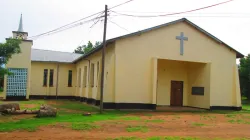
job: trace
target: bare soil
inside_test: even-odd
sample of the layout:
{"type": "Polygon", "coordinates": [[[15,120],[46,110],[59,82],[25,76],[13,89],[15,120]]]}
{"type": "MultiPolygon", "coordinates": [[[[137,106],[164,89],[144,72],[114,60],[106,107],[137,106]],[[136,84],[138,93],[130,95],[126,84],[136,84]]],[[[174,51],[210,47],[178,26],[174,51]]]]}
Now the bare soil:
{"type": "Polygon", "coordinates": [[[22,107],[24,109],[36,108],[38,105],[36,104],[23,104],[22,107]]]}
{"type": "Polygon", "coordinates": [[[49,100],[48,102],[47,100],[47,104],[52,105],[60,105],[64,103],[62,102],[61,102],[54,100],[49,100]]]}
{"type": "Polygon", "coordinates": [[[58,125],[44,126],[39,128],[36,132],[18,131],[4,133],[0,133],[0,140],[47,140],[51,139],[55,140],[59,140],[63,139],[68,140],[87,140],[85,139],[94,140],[103,140],[109,138],[115,138],[125,136],[129,137],[133,136],[141,138],[146,138],[156,136],[179,136],[183,137],[188,136],[202,138],[220,138],[224,139],[237,138],[250,138],[250,124],[245,122],[250,122],[250,114],[239,115],[235,116],[227,116],[223,114],[203,114],[181,113],[176,113],[150,112],[146,113],[140,113],[130,114],[130,116],[124,116],[132,119],[128,119],[112,120],[99,122],[95,123],[101,127],[90,131],[77,131],[67,127],[64,125],[58,125]],[[149,130],[146,132],[129,132],[125,129],[129,126],[144,126],[149,130]],[[241,120],[245,123],[232,123],[228,120],[241,120]],[[134,119],[136,116],[141,118],[138,120],[134,119]]]}

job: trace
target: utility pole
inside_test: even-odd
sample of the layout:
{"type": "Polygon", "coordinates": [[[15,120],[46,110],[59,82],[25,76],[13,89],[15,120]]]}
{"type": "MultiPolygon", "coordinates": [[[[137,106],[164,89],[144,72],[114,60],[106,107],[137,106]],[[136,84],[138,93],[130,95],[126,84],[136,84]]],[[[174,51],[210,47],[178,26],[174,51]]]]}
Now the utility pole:
{"type": "Polygon", "coordinates": [[[107,21],[107,17],[108,7],[109,6],[105,5],[105,9],[104,24],[104,30],[103,37],[102,56],[102,61],[101,76],[101,83],[100,98],[100,113],[104,112],[103,111],[103,100],[104,84],[104,77],[105,71],[104,73],[105,68],[104,70],[105,66],[105,55],[106,41],[106,37],[107,21]]]}

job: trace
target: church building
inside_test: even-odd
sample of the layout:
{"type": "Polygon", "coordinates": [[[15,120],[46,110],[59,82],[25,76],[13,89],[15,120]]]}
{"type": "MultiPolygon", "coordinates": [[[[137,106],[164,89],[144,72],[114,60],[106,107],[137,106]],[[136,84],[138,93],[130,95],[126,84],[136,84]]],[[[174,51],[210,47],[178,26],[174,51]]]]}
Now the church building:
{"type": "MultiPolygon", "coordinates": [[[[185,18],[174,21],[143,30],[111,39],[107,40],[104,70],[104,82],[103,105],[104,109],[147,109],[154,110],[159,106],[181,106],[194,107],[208,109],[222,109],[241,110],[241,98],[237,63],[235,59],[244,57],[242,54],[222,41],[185,18]]],[[[21,17],[18,31],[13,31],[13,37],[22,37],[21,50],[21,54],[15,54],[6,66],[15,75],[5,76],[4,83],[4,99],[8,100],[17,99],[74,99],[98,106],[100,104],[102,52],[102,44],[85,55],[72,53],[38,49],[32,48],[33,41],[28,39],[28,33],[23,31],[22,20],[21,17]]]]}

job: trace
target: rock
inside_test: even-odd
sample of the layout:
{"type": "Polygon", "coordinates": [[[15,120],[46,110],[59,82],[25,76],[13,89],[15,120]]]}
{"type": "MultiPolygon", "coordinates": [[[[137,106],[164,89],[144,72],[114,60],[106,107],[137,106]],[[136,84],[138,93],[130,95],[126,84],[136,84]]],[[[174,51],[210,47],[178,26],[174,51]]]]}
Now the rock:
{"type": "Polygon", "coordinates": [[[82,114],[84,115],[82,116],[91,116],[91,113],[87,112],[82,114]]]}

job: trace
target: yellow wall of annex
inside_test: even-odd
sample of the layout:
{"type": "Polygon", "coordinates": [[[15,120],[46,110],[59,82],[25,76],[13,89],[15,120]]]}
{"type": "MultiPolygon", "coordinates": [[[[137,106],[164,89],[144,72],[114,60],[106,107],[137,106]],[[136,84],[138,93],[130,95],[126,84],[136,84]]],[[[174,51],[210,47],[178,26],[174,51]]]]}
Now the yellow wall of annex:
{"type": "MultiPolygon", "coordinates": [[[[81,60],[76,64],[77,75],[76,76],[77,82],[80,81],[80,85],[82,85],[80,88],[78,82],[77,84],[76,91],[75,95],[78,96],[89,98],[97,100],[100,100],[100,96],[101,76],[101,60],[102,56],[101,51],[101,50],[81,60]],[[86,88],[83,81],[84,75],[84,69],[85,65],[87,68],[87,76],[86,82],[87,80],[86,88]],[[91,66],[94,66],[94,83],[95,84],[91,85],[91,75],[91,66]],[[81,77],[79,77],[79,72],[78,72],[81,67],[81,77]],[[99,68],[97,67],[99,62],[99,68]],[[79,81],[78,78],[82,78],[79,81]]],[[[105,58],[105,67],[104,88],[104,102],[109,102],[114,100],[114,78],[115,70],[114,72],[115,62],[115,54],[114,56],[115,45],[113,44],[108,44],[106,49],[105,58]]]]}
{"type": "MultiPolygon", "coordinates": [[[[26,68],[28,69],[27,80],[27,90],[26,99],[29,99],[30,90],[31,70],[31,48],[33,43],[31,41],[27,41],[23,40],[20,45],[21,53],[12,55],[12,57],[8,62],[6,65],[6,68],[26,68]]],[[[4,94],[4,99],[6,99],[7,80],[7,76],[5,76],[4,79],[4,89],[3,96],[4,94]]]]}
{"type": "Polygon", "coordinates": [[[115,51],[116,57],[116,68],[115,84],[116,102],[135,103],[153,103],[152,96],[153,87],[152,78],[153,72],[152,68],[153,66],[152,58],[175,60],[183,61],[198,62],[210,63],[210,93],[209,106],[232,106],[235,99],[232,95],[233,93],[232,88],[227,88],[234,83],[233,78],[233,68],[236,63],[236,52],[215,41],[185,22],[181,22],[179,23],[173,24],[133,36],[121,39],[116,41],[116,47],[115,51]],[[178,37],[182,31],[189,40],[184,42],[184,55],[180,55],[180,41],[175,39],[177,35],[178,37]]]}
{"type": "MultiPolygon", "coordinates": [[[[31,69],[32,67],[31,80],[31,95],[38,95],[55,96],[56,94],[57,74],[57,67],[58,63],[37,62],[32,62],[31,69]],[[48,75],[47,82],[47,86],[43,86],[43,79],[44,69],[48,69],[48,75]],[[50,74],[49,70],[52,69],[54,70],[53,81],[53,85],[51,88],[49,85],[49,80],[50,74]]],[[[67,64],[59,63],[58,84],[58,96],[73,96],[74,92],[74,88],[76,81],[76,74],[75,65],[73,64],[67,64]],[[68,74],[69,70],[72,70],[72,87],[68,87],[68,74]]]]}

